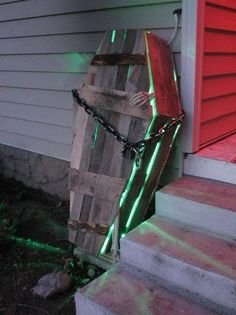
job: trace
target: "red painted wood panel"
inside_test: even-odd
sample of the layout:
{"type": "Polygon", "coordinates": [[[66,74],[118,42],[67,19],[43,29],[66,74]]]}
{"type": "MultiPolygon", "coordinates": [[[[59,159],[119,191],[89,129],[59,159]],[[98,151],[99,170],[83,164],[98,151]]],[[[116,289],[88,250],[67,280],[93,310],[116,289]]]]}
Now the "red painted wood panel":
{"type": "Polygon", "coordinates": [[[206,8],[205,13],[205,28],[210,28],[223,30],[232,31],[236,31],[236,25],[235,21],[236,15],[236,10],[230,10],[230,9],[212,5],[208,5],[206,8]]]}
{"type": "Polygon", "coordinates": [[[198,148],[201,148],[227,135],[236,131],[236,0],[232,2],[224,0],[205,1],[204,25],[201,25],[204,35],[202,60],[197,60],[197,65],[202,66],[201,77],[197,78],[201,83],[201,95],[199,115],[199,123],[198,148]]]}
{"type": "Polygon", "coordinates": [[[232,74],[236,73],[236,54],[227,54],[224,53],[220,54],[205,54],[203,58],[203,76],[212,76],[226,74],[232,74]]]}
{"type": "MultiPolygon", "coordinates": [[[[208,30],[208,28],[205,32],[204,41],[204,52],[211,52],[216,53],[214,52],[227,53],[236,53],[236,33],[231,32],[212,30],[208,30]]],[[[236,18],[235,21],[236,23],[236,18]]]]}
{"type": "Polygon", "coordinates": [[[233,94],[225,96],[206,100],[205,99],[202,103],[201,114],[201,122],[205,122],[228,114],[233,113],[236,111],[236,94],[233,94]]]}
{"type": "Polygon", "coordinates": [[[207,0],[207,3],[215,4],[216,5],[226,7],[230,9],[236,9],[236,1],[234,0],[207,0]]]}
{"type": "MultiPolygon", "coordinates": [[[[202,88],[202,99],[206,99],[215,97],[219,96],[232,94],[236,92],[236,74],[233,75],[208,77],[203,79],[202,88]]],[[[222,106],[224,106],[224,101],[222,98],[222,106]]]]}
{"type": "Polygon", "coordinates": [[[236,132],[236,112],[233,113],[225,116],[221,116],[221,119],[215,119],[202,124],[201,126],[200,133],[200,147],[202,147],[207,144],[209,144],[223,137],[222,136],[222,135],[226,136],[234,132],[236,132]]]}
{"type": "Polygon", "coordinates": [[[171,117],[177,117],[181,112],[181,108],[178,93],[177,80],[173,80],[174,76],[174,68],[173,57],[169,46],[166,41],[156,36],[152,33],[146,33],[149,53],[149,61],[151,66],[153,83],[154,83],[154,88],[157,110],[160,115],[171,117]],[[162,61],[160,64],[160,59],[162,61]]]}

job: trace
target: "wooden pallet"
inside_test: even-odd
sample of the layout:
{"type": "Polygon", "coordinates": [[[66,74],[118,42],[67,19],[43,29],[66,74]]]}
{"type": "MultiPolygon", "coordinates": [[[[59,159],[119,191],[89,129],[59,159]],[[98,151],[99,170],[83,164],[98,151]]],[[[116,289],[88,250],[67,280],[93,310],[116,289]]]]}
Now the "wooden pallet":
{"type": "MultiPolygon", "coordinates": [[[[141,167],[137,167],[132,161],[122,157],[121,152],[122,146],[113,137],[98,126],[92,117],[85,113],[83,109],[77,107],[75,136],[72,155],[70,175],[71,203],[71,213],[69,222],[70,232],[70,240],[83,250],[93,255],[98,255],[102,249],[104,254],[111,246],[111,227],[117,214],[120,213],[120,221],[118,230],[119,238],[143,221],[154,192],[158,187],[160,176],[165,166],[180,125],[171,128],[158,142],[147,144],[142,154],[141,167]]],[[[157,131],[173,118],[181,115],[181,110],[175,73],[171,50],[166,42],[153,34],[142,31],[129,30],[127,31],[117,31],[114,38],[114,33],[107,32],[97,54],[93,60],[85,82],[80,91],[80,95],[91,105],[95,106],[107,119],[112,124],[132,141],[136,141],[157,131]],[[151,115],[150,106],[136,107],[129,104],[130,98],[139,91],[149,91],[150,84],[155,94],[151,115]]]]}
{"type": "MultiPolygon", "coordinates": [[[[122,145],[96,123],[92,117],[86,114],[82,108],[75,105],[76,109],[75,122],[75,134],[72,152],[69,181],[71,193],[70,198],[70,219],[68,223],[70,241],[88,253],[98,255],[106,237],[108,230],[114,219],[120,196],[126,185],[132,169],[133,161],[122,157],[121,153],[122,145]]],[[[148,107],[133,107],[129,104],[129,100],[137,91],[149,91],[148,68],[146,63],[145,32],[141,30],[123,30],[125,31],[107,32],[92,62],[87,76],[83,85],[80,89],[80,96],[93,106],[115,127],[123,134],[128,136],[131,141],[136,141],[143,138],[152,116],[148,107]]]]}

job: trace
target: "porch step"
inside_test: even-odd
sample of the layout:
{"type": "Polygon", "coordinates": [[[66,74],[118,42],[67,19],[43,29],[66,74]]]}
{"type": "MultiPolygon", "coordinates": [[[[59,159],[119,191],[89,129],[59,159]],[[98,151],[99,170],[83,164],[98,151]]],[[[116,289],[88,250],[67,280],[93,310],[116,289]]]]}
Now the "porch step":
{"type": "Polygon", "coordinates": [[[183,177],[166,186],[156,193],[156,211],[157,215],[164,216],[205,230],[221,237],[229,239],[236,239],[236,186],[231,184],[192,176],[183,176],[183,177]]]}
{"type": "Polygon", "coordinates": [[[177,291],[192,297],[197,301],[205,303],[217,311],[224,312],[227,314],[236,314],[236,242],[225,241],[191,229],[184,225],[171,222],[163,218],[153,217],[139,226],[128,234],[125,239],[121,239],[121,261],[130,264],[150,273],[152,277],[162,279],[163,283],[168,283],[177,291]]]}
{"type": "Polygon", "coordinates": [[[127,265],[119,263],[118,265],[98,278],[75,294],[75,296],[77,315],[99,315],[118,314],[123,315],[127,314],[132,315],[159,315],[163,314],[174,315],[212,315],[216,313],[188,299],[178,295],[158,285],[147,277],[142,271],[132,267],[132,269],[127,265]]]}
{"type": "Polygon", "coordinates": [[[214,157],[197,154],[188,154],[186,159],[184,161],[184,174],[189,175],[197,176],[205,178],[208,178],[229,183],[236,185],[236,165],[235,160],[228,160],[218,159],[214,157]]]}

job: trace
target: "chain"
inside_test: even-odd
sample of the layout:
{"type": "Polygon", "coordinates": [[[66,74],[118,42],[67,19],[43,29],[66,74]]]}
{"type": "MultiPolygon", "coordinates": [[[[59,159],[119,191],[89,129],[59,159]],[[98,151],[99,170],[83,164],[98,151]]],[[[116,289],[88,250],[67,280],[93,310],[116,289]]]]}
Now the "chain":
{"type": "Polygon", "coordinates": [[[151,143],[155,142],[168,131],[168,130],[181,123],[185,115],[183,111],[178,117],[174,118],[170,118],[170,120],[162,127],[155,133],[152,133],[148,138],[135,142],[130,142],[127,137],[122,134],[105,119],[102,115],[97,112],[95,108],[91,106],[83,99],[79,95],[78,91],[75,88],[72,92],[74,98],[80,107],[84,108],[84,109],[87,114],[91,115],[97,122],[103,126],[105,130],[113,135],[115,139],[123,145],[122,154],[125,155],[129,150],[130,154],[130,158],[133,159],[136,157],[136,160],[139,161],[141,152],[144,147],[147,143],[151,143]]]}

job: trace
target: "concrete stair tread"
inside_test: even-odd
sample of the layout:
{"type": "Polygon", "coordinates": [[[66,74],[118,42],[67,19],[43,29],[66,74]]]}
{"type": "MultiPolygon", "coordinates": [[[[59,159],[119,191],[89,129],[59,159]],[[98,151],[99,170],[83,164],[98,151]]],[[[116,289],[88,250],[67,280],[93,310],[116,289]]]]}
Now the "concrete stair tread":
{"type": "Polygon", "coordinates": [[[214,206],[232,211],[236,213],[236,186],[232,184],[193,176],[184,176],[161,189],[161,193],[169,194],[177,196],[181,198],[190,199],[197,202],[206,204],[214,206]]]}
{"type": "Polygon", "coordinates": [[[84,314],[90,315],[107,314],[118,314],[122,315],[126,314],[133,315],[162,315],[166,314],[171,315],[205,315],[216,314],[216,312],[212,311],[205,307],[190,300],[176,294],[158,285],[154,282],[144,276],[143,272],[137,269],[132,267],[132,269],[126,265],[119,263],[118,265],[110,270],[76,293],[75,297],[77,310],[77,315],[84,314]]]}
{"type": "Polygon", "coordinates": [[[134,230],[130,232],[122,242],[132,242],[139,246],[145,247],[145,251],[162,252],[160,253],[179,260],[183,262],[204,270],[212,272],[230,279],[236,280],[236,242],[222,240],[204,233],[191,229],[184,225],[162,218],[153,216],[152,218],[145,222],[144,222],[134,230]]]}

